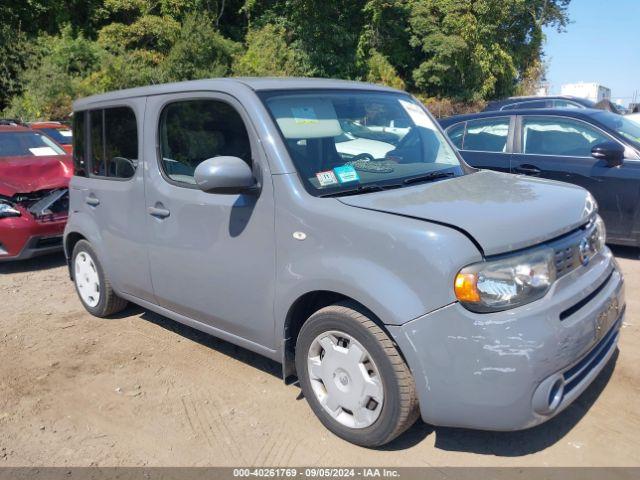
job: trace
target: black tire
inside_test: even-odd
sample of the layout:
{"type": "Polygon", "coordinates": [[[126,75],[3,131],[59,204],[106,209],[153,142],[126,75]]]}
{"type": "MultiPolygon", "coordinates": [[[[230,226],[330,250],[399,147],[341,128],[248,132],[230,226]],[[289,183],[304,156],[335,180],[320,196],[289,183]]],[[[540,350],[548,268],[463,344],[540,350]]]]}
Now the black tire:
{"type": "Polygon", "coordinates": [[[93,315],[97,317],[104,318],[119,312],[123,310],[128,305],[128,301],[121,298],[116,295],[108,279],[105,274],[97,255],[88,241],[84,240],[80,240],[75,244],[72,255],[71,261],[74,283],[78,297],[86,310],[93,315]],[[91,257],[96,269],[100,285],[100,294],[98,303],[94,306],[88,305],[82,298],[79,291],[75,276],[75,269],[76,257],[83,252],[91,257]]]}
{"type": "Polygon", "coordinates": [[[325,426],[336,435],[352,443],[366,447],[376,447],[388,443],[409,428],[419,416],[414,380],[410,370],[387,334],[375,323],[352,302],[341,302],[318,310],[305,322],[298,336],[296,347],[296,368],[299,381],[304,395],[311,408],[325,426]],[[321,333],[332,330],[341,331],[353,337],[365,347],[378,368],[384,391],[384,402],[379,416],[374,423],[365,428],[351,428],[340,423],[324,410],[312,388],[307,367],[307,356],[314,339],[321,333]]]}

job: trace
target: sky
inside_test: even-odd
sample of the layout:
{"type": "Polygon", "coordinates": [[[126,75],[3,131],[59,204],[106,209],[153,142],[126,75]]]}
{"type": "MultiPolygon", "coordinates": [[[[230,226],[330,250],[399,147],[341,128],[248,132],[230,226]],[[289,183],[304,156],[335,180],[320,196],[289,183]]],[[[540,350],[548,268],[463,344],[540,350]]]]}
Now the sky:
{"type": "Polygon", "coordinates": [[[559,95],[561,85],[566,83],[589,82],[599,83],[611,89],[613,102],[622,99],[625,106],[632,101],[633,91],[638,91],[638,101],[640,101],[640,0],[572,0],[568,11],[571,23],[567,27],[565,32],[559,33],[549,28],[545,31],[547,38],[544,50],[548,67],[547,79],[551,87],[550,93],[559,95]]]}

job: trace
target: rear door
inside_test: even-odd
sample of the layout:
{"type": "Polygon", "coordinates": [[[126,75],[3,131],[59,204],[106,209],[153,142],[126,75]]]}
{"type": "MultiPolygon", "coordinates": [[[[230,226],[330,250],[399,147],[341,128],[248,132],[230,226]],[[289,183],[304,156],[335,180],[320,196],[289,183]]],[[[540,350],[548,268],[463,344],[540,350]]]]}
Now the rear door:
{"type": "Polygon", "coordinates": [[[517,125],[519,133],[512,161],[512,173],[536,176],[580,185],[590,191],[597,201],[611,239],[629,239],[632,234],[632,220],[637,209],[639,194],[637,174],[637,162],[629,160],[620,167],[610,168],[605,161],[596,159],[590,154],[593,146],[606,141],[618,141],[596,126],[581,120],[568,117],[545,115],[526,115],[518,118],[517,125]]]}
{"type": "Polygon", "coordinates": [[[146,100],[142,98],[124,99],[120,105],[98,107],[75,114],[76,150],[74,154],[76,172],[70,186],[74,191],[72,196],[79,200],[73,203],[74,213],[81,215],[88,234],[94,235],[90,239],[112,283],[118,292],[125,293],[150,301],[153,297],[147,257],[147,247],[143,168],[138,168],[142,152],[142,129],[146,100]]]}
{"type": "Polygon", "coordinates": [[[471,120],[453,125],[445,131],[459,150],[466,162],[477,168],[483,168],[505,172],[509,172],[511,159],[513,122],[511,116],[501,116],[471,120]]]}

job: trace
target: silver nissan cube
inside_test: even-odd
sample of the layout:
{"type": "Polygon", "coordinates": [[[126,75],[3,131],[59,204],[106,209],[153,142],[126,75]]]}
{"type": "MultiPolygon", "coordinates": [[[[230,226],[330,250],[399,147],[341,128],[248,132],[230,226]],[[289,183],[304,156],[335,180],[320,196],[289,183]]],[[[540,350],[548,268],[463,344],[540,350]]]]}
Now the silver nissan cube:
{"type": "MultiPolygon", "coordinates": [[[[328,429],[348,441],[371,448],[390,442],[420,418],[431,425],[493,430],[527,429],[557,415],[584,391],[614,354],[625,309],[623,278],[605,242],[605,230],[592,195],[580,187],[546,180],[473,169],[466,165],[427,110],[406,92],[364,83],[314,79],[237,79],[204,80],[124,90],[78,100],[74,105],[74,176],[70,185],[70,215],[63,240],[71,276],[83,306],[98,318],[115,314],[131,302],[282,363],[284,381],[297,380],[312,410],[328,429]]],[[[495,144],[517,141],[489,128],[481,134],[495,144]]]]}

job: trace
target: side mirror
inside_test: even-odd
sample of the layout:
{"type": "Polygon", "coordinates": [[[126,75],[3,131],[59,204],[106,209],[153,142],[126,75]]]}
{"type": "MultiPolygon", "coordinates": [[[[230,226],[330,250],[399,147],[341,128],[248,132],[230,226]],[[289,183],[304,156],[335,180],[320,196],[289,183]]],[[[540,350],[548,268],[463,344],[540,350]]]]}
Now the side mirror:
{"type": "Polygon", "coordinates": [[[624,160],[625,148],[617,142],[608,141],[596,145],[592,148],[591,153],[594,158],[605,161],[609,167],[616,167],[622,165],[624,160]]]}
{"type": "Polygon", "coordinates": [[[220,156],[205,160],[196,167],[194,177],[197,186],[203,191],[210,193],[215,193],[234,194],[246,192],[257,188],[256,182],[251,169],[245,161],[237,157],[227,156],[220,156]]]}

